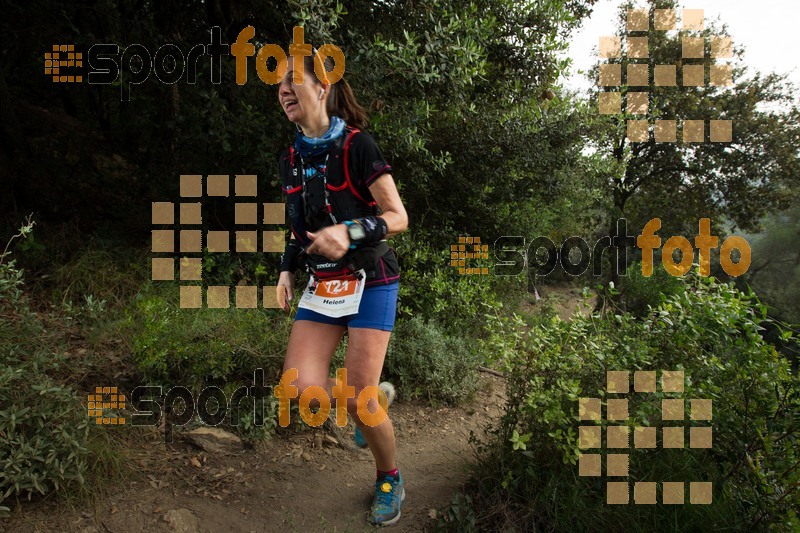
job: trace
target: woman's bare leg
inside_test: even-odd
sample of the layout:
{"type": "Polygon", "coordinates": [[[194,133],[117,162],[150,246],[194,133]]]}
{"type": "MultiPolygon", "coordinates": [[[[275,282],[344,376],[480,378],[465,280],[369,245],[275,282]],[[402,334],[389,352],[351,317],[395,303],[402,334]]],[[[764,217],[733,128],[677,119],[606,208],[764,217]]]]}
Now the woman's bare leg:
{"type": "MultiPolygon", "coordinates": [[[[391,332],[376,329],[352,327],[348,329],[349,337],[345,365],[347,372],[347,385],[355,387],[356,398],[348,400],[348,411],[361,430],[375,459],[377,470],[390,471],[396,468],[396,443],[392,424],[388,416],[378,426],[371,426],[361,422],[357,414],[357,397],[366,386],[378,386],[391,332]]],[[[369,412],[376,413],[378,406],[372,399],[369,403],[369,412]]]]}
{"type": "MultiPolygon", "coordinates": [[[[330,397],[331,390],[328,377],[332,358],[345,330],[345,326],[340,326],[304,320],[297,320],[293,324],[289,340],[283,369],[284,373],[289,369],[297,369],[298,373],[296,380],[293,384],[298,388],[298,398],[305,388],[315,385],[324,388],[330,397]]],[[[312,400],[309,407],[319,406],[319,402],[312,400]]]]}
{"type": "MultiPolygon", "coordinates": [[[[391,332],[368,328],[348,328],[348,346],[345,362],[347,385],[355,387],[355,397],[348,400],[348,411],[361,430],[375,459],[377,470],[390,471],[396,467],[396,443],[392,424],[388,417],[376,426],[362,424],[357,413],[357,397],[366,386],[378,386],[391,332]]],[[[329,377],[331,360],[345,330],[344,326],[339,326],[303,320],[294,321],[290,336],[283,371],[293,368],[297,369],[298,375],[294,384],[298,389],[298,396],[308,387],[314,385],[325,388],[331,400],[331,409],[337,406],[331,390],[335,380],[329,377]]],[[[369,402],[369,412],[376,413],[377,407],[374,400],[369,402]]],[[[310,407],[318,406],[318,402],[312,400],[310,407]]]]}

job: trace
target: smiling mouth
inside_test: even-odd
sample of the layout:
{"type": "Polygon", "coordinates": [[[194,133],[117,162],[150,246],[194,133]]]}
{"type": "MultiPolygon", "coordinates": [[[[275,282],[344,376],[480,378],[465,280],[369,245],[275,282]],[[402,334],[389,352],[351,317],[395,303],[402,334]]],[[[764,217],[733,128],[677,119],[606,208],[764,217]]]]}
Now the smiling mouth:
{"type": "Polygon", "coordinates": [[[297,101],[295,100],[289,100],[284,103],[284,108],[287,112],[297,107],[297,101]]]}

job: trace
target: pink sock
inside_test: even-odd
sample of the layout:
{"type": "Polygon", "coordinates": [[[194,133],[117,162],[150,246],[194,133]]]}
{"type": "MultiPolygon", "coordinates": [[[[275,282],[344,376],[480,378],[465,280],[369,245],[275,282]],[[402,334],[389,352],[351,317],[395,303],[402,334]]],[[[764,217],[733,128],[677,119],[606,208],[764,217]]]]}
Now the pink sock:
{"type": "Polygon", "coordinates": [[[396,478],[398,474],[398,469],[396,468],[390,471],[385,471],[377,470],[377,476],[379,479],[384,478],[387,476],[391,476],[396,478]]]}

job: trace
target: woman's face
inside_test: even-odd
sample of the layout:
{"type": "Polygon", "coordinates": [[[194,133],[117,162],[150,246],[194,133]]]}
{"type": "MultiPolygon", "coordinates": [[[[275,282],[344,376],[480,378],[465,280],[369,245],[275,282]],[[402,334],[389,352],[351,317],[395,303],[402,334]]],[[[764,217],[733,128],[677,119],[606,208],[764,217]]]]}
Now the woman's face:
{"type": "MultiPolygon", "coordinates": [[[[291,55],[288,59],[287,72],[279,86],[278,98],[281,106],[289,120],[301,126],[315,124],[323,116],[325,99],[320,99],[320,94],[324,89],[323,85],[319,83],[313,73],[304,72],[303,83],[299,85],[294,82],[294,62],[291,55]]],[[[297,62],[297,68],[303,68],[303,61],[297,62]]]]}

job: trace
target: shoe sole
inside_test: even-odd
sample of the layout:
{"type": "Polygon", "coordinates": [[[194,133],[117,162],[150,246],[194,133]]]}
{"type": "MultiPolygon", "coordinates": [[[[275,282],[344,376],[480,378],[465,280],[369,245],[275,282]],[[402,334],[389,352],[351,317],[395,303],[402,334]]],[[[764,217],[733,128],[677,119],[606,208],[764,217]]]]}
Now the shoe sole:
{"type": "Polygon", "coordinates": [[[393,384],[387,381],[388,382],[382,382],[379,384],[379,388],[383,389],[385,388],[389,390],[383,390],[387,397],[387,408],[392,405],[396,395],[396,390],[393,384]]]}
{"type": "MultiPolygon", "coordinates": [[[[372,524],[374,525],[383,527],[395,525],[399,520],[401,516],[401,511],[399,510],[397,516],[390,520],[383,522],[379,524],[372,524]]],[[[401,506],[404,501],[406,496],[405,490],[403,487],[403,491],[401,495],[401,506]]]]}

